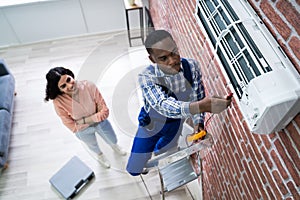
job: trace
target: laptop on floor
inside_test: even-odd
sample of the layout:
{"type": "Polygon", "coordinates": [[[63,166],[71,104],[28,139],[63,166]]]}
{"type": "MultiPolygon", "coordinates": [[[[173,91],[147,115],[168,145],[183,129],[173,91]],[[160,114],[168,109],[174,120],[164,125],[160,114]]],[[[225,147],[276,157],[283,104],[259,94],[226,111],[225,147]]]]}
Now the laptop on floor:
{"type": "Polygon", "coordinates": [[[74,198],[85,185],[95,177],[94,173],[86,164],[81,161],[78,157],[74,156],[60,169],[51,177],[49,181],[54,188],[66,199],[68,200],[74,198]]]}

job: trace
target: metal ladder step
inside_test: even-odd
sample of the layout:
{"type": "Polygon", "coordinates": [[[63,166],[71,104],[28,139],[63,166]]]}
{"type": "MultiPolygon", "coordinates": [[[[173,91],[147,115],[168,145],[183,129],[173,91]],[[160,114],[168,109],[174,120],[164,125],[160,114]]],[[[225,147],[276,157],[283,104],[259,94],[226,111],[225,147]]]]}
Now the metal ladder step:
{"type": "Polygon", "coordinates": [[[160,169],[159,167],[159,172],[161,175],[162,180],[164,185],[164,192],[169,192],[194,180],[198,178],[198,176],[194,170],[188,157],[185,157],[160,169]]]}

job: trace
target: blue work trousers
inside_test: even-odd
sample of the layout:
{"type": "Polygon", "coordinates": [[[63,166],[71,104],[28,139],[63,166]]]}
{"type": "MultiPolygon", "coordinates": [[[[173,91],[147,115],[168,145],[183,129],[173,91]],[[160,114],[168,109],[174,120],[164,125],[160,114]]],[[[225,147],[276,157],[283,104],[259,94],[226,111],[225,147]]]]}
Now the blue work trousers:
{"type": "Polygon", "coordinates": [[[163,153],[172,148],[176,147],[178,143],[178,139],[181,133],[182,129],[182,125],[184,121],[183,119],[177,119],[169,122],[157,121],[153,120],[153,129],[147,129],[147,127],[139,126],[137,133],[134,139],[130,157],[128,161],[126,170],[133,176],[139,175],[147,165],[148,160],[151,158],[153,151],[157,155],[163,153]]]}

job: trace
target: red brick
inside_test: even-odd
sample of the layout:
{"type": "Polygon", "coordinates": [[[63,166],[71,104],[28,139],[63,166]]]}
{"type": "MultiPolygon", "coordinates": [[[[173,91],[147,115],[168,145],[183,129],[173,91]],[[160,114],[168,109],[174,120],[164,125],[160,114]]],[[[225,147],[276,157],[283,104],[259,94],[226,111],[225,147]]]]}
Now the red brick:
{"type": "Polygon", "coordinates": [[[262,200],[269,199],[267,192],[262,186],[260,189],[261,195],[262,193],[262,199],[261,197],[262,200]]]}
{"type": "Polygon", "coordinates": [[[250,134],[246,134],[248,135],[248,139],[250,146],[252,149],[252,151],[250,151],[251,157],[252,159],[256,159],[261,160],[262,158],[260,153],[258,149],[259,149],[259,147],[256,143],[256,140],[253,139],[258,136],[255,134],[248,133],[250,134]]]}
{"type": "Polygon", "coordinates": [[[281,175],[283,178],[284,179],[290,178],[289,177],[286,171],[283,167],[281,161],[278,156],[279,156],[273,149],[270,154],[276,166],[280,172],[281,175]]]}
{"type": "Polygon", "coordinates": [[[238,195],[237,197],[235,190],[234,192],[234,184],[233,186],[232,182],[229,182],[228,186],[227,184],[228,191],[229,192],[225,194],[225,198],[223,199],[238,199],[238,195]]]}
{"type": "MultiPolygon", "coordinates": [[[[233,108],[228,108],[227,111],[228,115],[227,116],[229,121],[225,123],[228,123],[226,124],[231,125],[234,121],[234,123],[238,123],[239,122],[238,117],[236,114],[235,109],[233,108]]],[[[231,132],[228,133],[230,134],[234,133],[232,129],[231,132]]]]}
{"type": "MultiPolygon", "coordinates": [[[[300,60],[300,40],[296,37],[294,36],[290,39],[289,44],[289,45],[291,48],[296,57],[300,60]]],[[[300,28],[300,23],[299,26],[300,28]]],[[[300,16],[299,17],[300,19],[300,16]]]]}
{"type": "Polygon", "coordinates": [[[245,120],[241,122],[243,123],[238,125],[240,125],[239,131],[240,130],[244,133],[240,135],[242,136],[244,142],[247,144],[249,143],[248,138],[250,134],[252,134],[248,128],[248,126],[245,120]]]}
{"type": "Polygon", "coordinates": [[[269,150],[271,147],[271,143],[269,135],[260,135],[261,138],[263,142],[266,149],[269,150]]]}
{"type": "Polygon", "coordinates": [[[261,183],[264,184],[267,182],[266,179],[265,175],[264,177],[264,172],[259,162],[258,162],[254,160],[253,159],[253,163],[256,170],[258,174],[256,174],[257,178],[259,178],[261,183]]]}
{"type": "MultiPolygon", "coordinates": [[[[259,146],[257,145],[256,144],[253,140],[250,140],[252,148],[253,148],[253,151],[251,155],[252,155],[253,159],[255,158],[256,160],[261,161],[262,159],[262,157],[259,146]]],[[[253,135],[253,138],[257,137],[255,136],[257,135],[253,135]]]]}
{"type": "Polygon", "coordinates": [[[275,28],[274,30],[274,26],[273,28],[272,23],[268,23],[270,22],[265,18],[262,18],[262,20],[263,22],[270,32],[275,39],[279,39],[277,37],[277,32],[275,28]]]}
{"type": "Polygon", "coordinates": [[[274,178],[275,178],[276,183],[279,188],[281,193],[284,195],[285,195],[289,192],[288,191],[283,182],[282,178],[277,170],[274,170],[272,173],[274,178]]]}
{"type": "Polygon", "coordinates": [[[268,186],[266,186],[266,190],[268,194],[270,197],[269,199],[276,199],[272,191],[274,190],[268,186]]]}
{"type": "Polygon", "coordinates": [[[287,183],[287,186],[292,194],[293,198],[296,199],[300,199],[300,196],[299,191],[291,181],[287,183]]]}
{"type": "MultiPolygon", "coordinates": [[[[249,2],[252,7],[256,13],[259,17],[261,19],[263,19],[262,14],[263,13],[260,8],[261,7],[257,7],[257,5],[252,1],[254,0],[250,0],[249,2]]],[[[257,0],[259,1],[261,0],[257,0]]]]}
{"type": "Polygon", "coordinates": [[[237,104],[234,99],[233,103],[234,101],[234,107],[237,109],[235,110],[238,116],[238,120],[241,121],[242,121],[243,117],[243,115],[242,113],[238,108],[237,104]]]}
{"type": "Polygon", "coordinates": [[[270,171],[266,164],[264,163],[261,164],[261,165],[263,173],[264,173],[263,176],[265,176],[266,183],[265,181],[264,184],[267,184],[269,182],[267,181],[273,178],[270,176],[270,172],[268,171],[270,171]]]}
{"type": "Polygon", "coordinates": [[[241,173],[243,169],[241,162],[242,157],[236,153],[234,155],[236,162],[236,163],[238,167],[239,171],[236,172],[238,172],[238,177],[240,177],[240,174],[239,173],[241,173]]]}
{"type": "Polygon", "coordinates": [[[275,197],[274,199],[281,199],[282,196],[280,192],[277,188],[276,185],[277,187],[277,183],[273,181],[273,177],[272,179],[268,180],[269,184],[272,189],[272,195],[276,196],[275,197]]]}
{"type": "Polygon", "coordinates": [[[289,154],[296,166],[296,168],[300,169],[300,161],[299,156],[296,150],[297,149],[299,150],[300,145],[299,140],[300,136],[299,134],[292,123],[285,128],[288,130],[288,133],[282,132],[279,133],[280,138],[286,150],[289,154]],[[288,134],[291,136],[293,136],[292,139],[294,138],[295,139],[291,141],[287,134],[288,134]],[[294,148],[294,144],[296,144],[296,149],[294,148]],[[299,139],[296,139],[297,138],[299,139]]]}
{"type": "Polygon", "coordinates": [[[299,127],[300,127],[300,114],[299,114],[295,116],[294,120],[299,127]]]}
{"type": "Polygon", "coordinates": [[[239,186],[241,185],[239,184],[234,187],[234,191],[237,197],[236,199],[243,199],[242,196],[242,190],[239,186]]]}
{"type": "Polygon", "coordinates": [[[261,148],[261,152],[270,170],[271,168],[272,170],[273,165],[272,160],[271,162],[270,157],[265,147],[263,145],[261,148]]]}
{"type": "Polygon", "coordinates": [[[289,1],[283,0],[279,0],[276,6],[285,17],[290,24],[294,27],[298,34],[299,36],[300,34],[300,20],[299,13],[295,8],[289,1]]]}
{"type": "Polygon", "coordinates": [[[253,134],[253,137],[256,142],[256,145],[259,146],[262,144],[261,136],[257,134],[253,134]]]}
{"type": "Polygon", "coordinates": [[[244,179],[243,179],[239,181],[241,182],[240,183],[238,187],[239,187],[242,192],[243,190],[242,199],[248,199],[246,198],[251,196],[248,190],[248,188],[245,182],[244,183],[244,179]]]}
{"type": "Polygon", "coordinates": [[[268,0],[262,0],[260,6],[262,10],[275,27],[276,29],[282,37],[286,40],[287,40],[291,33],[291,30],[287,25],[280,17],[269,3],[268,0]]]}
{"type": "MultiPolygon", "coordinates": [[[[230,160],[231,165],[229,166],[232,168],[233,172],[235,172],[237,175],[237,177],[240,177],[240,170],[241,170],[237,163],[238,161],[235,160],[235,157],[237,156],[235,156],[237,153],[230,152],[230,155],[228,155],[230,160]]],[[[232,147],[233,145],[233,143],[231,139],[229,142],[232,147]]],[[[233,148],[236,150],[237,148],[238,147],[233,148]]]]}
{"type": "MultiPolygon", "coordinates": [[[[295,132],[295,128],[293,124],[289,124],[286,128],[289,132],[290,135],[289,135],[292,139],[293,143],[295,144],[297,149],[300,149],[300,143],[299,139],[300,137],[300,133],[296,131],[295,132]]],[[[300,125],[300,124],[298,124],[297,120],[299,120],[300,119],[300,115],[298,115],[295,119],[296,123],[298,126],[299,129],[300,125]]]]}
{"type": "Polygon", "coordinates": [[[250,156],[249,155],[248,149],[246,144],[243,142],[240,143],[243,153],[244,157],[247,159],[249,159],[250,156]]]}
{"type": "Polygon", "coordinates": [[[287,55],[292,63],[295,67],[298,72],[300,73],[300,68],[299,61],[294,58],[293,53],[294,52],[290,51],[285,42],[279,39],[278,38],[278,42],[280,46],[287,55]]]}
{"type": "Polygon", "coordinates": [[[233,131],[234,129],[236,134],[232,138],[232,139],[234,142],[238,155],[243,155],[242,151],[241,151],[240,147],[239,143],[240,145],[241,138],[239,129],[236,129],[237,125],[236,127],[236,123],[233,123],[232,125],[233,131]]]}
{"type": "Polygon", "coordinates": [[[259,170],[254,164],[255,161],[250,161],[248,164],[249,168],[251,172],[249,174],[249,178],[251,178],[251,180],[250,181],[254,190],[253,192],[255,195],[256,199],[260,199],[261,198],[260,189],[258,188],[262,188],[262,183],[260,179],[259,178],[259,174],[255,173],[259,170]]]}
{"type": "Polygon", "coordinates": [[[251,181],[248,179],[248,176],[251,176],[251,173],[249,168],[248,161],[245,159],[244,159],[241,161],[243,166],[244,171],[242,175],[243,178],[247,186],[248,185],[253,185],[249,182],[251,181]],[[247,178],[248,180],[246,180],[247,178]]]}
{"type": "Polygon", "coordinates": [[[283,147],[279,140],[277,140],[274,142],[275,148],[276,146],[277,151],[280,155],[280,156],[284,162],[287,168],[290,175],[298,186],[300,185],[300,181],[298,175],[297,169],[295,167],[293,163],[288,157],[285,151],[285,147],[283,147]]]}

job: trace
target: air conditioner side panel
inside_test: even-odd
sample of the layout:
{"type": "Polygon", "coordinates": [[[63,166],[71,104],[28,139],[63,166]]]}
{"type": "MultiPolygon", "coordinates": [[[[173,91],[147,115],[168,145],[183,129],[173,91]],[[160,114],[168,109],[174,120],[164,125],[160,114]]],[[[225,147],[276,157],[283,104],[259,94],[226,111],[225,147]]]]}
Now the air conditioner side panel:
{"type": "Polygon", "coordinates": [[[282,129],[294,118],[296,114],[300,112],[300,80],[291,75],[288,71],[283,69],[284,70],[279,70],[270,72],[262,75],[251,80],[240,101],[241,109],[243,111],[245,119],[250,128],[251,132],[261,134],[268,134],[278,130],[282,129]]]}

